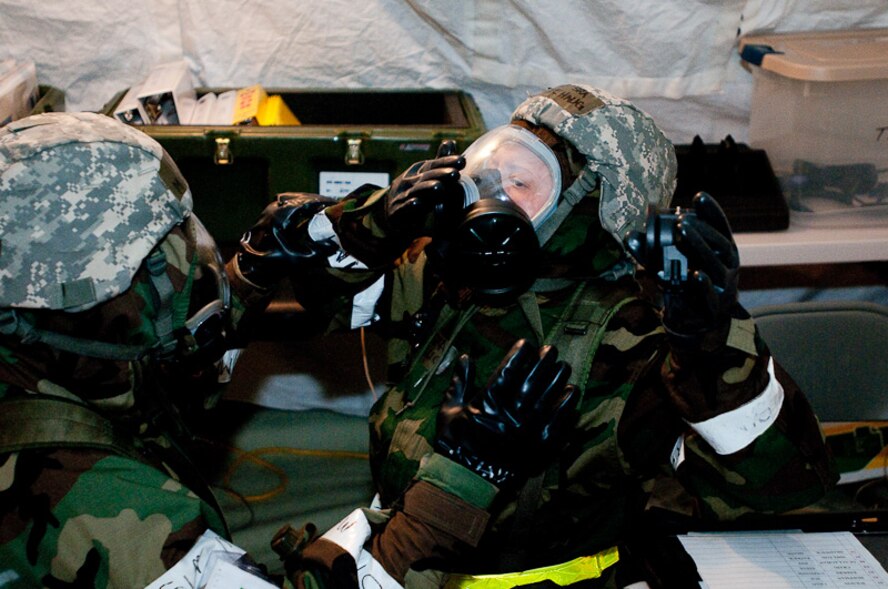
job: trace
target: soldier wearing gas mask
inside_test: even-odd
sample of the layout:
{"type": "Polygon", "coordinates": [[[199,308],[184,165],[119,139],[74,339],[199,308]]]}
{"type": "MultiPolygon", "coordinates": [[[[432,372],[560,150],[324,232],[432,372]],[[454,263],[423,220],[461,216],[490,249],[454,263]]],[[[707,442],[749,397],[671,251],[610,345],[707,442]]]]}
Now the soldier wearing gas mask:
{"type": "Polygon", "coordinates": [[[183,446],[190,440],[189,425],[214,403],[233,364],[234,328],[245,307],[231,296],[223,262],[213,240],[193,213],[191,192],[177,168],[156,140],[107,116],[90,113],[49,113],[14,121],[0,131],[0,473],[0,584],[12,587],[145,587],[180,561],[208,530],[224,541],[226,526],[209,489],[200,479],[183,446]]]}
{"type": "Polygon", "coordinates": [[[727,220],[711,196],[699,195],[693,209],[662,218],[650,213],[668,205],[675,185],[676,163],[673,147],[649,117],[628,102],[587,86],[565,85],[531,96],[515,110],[511,124],[488,131],[459,156],[444,144],[436,159],[416,164],[386,188],[363,187],[340,203],[304,193],[282,196],[244,237],[236,262],[238,282],[270,290],[279,276],[289,274],[299,303],[323,325],[352,328],[376,323],[389,338],[390,389],[374,406],[370,416],[371,462],[381,510],[361,510],[306,546],[309,535],[290,537],[287,563],[297,584],[312,576],[351,586],[369,575],[382,586],[423,585],[506,587],[538,584],[610,586],[632,582],[623,546],[646,511],[659,503],[693,518],[733,518],[752,512],[782,512],[817,500],[835,480],[815,416],[795,384],[772,359],[752,320],[737,302],[738,255],[727,220]],[[645,292],[639,279],[644,269],[655,276],[661,292],[645,292]]]}

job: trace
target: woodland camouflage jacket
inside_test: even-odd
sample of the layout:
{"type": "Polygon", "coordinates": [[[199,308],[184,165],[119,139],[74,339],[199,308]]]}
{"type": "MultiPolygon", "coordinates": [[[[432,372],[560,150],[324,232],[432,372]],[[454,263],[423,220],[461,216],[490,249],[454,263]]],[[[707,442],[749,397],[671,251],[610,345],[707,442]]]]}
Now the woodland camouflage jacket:
{"type": "MultiPolygon", "coordinates": [[[[64,355],[4,338],[0,342],[0,587],[144,587],[181,559],[205,530],[210,529],[224,536],[228,534],[211,494],[186,457],[171,443],[170,428],[157,420],[158,408],[147,371],[137,370],[138,363],[118,361],[85,362],[72,354],[64,355]],[[11,434],[9,420],[26,420],[33,440],[11,434]],[[65,428],[64,443],[54,443],[60,426],[65,428]],[[17,402],[22,411],[9,408],[17,402]],[[71,442],[79,436],[86,442],[71,442]]],[[[139,286],[144,277],[140,272],[135,286],[118,303],[96,307],[66,326],[83,337],[108,338],[107,328],[121,322],[141,326],[140,317],[151,300],[139,286]]],[[[44,319],[57,329],[74,320],[62,312],[50,312],[44,319]]],[[[167,270],[176,285],[187,278],[170,263],[167,270]]],[[[196,392],[206,383],[190,382],[175,393],[196,392]]]]}
{"type": "MultiPolygon", "coordinates": [[[[563,451],[553,458],[529,510],[518,510],[518,491],[502,490],[493,499],[484,484],[448,488],[438,459],[436,476],[427,476],[424,458],[433,453],[436,415],[451,378],[453,360],[465,352],[476,361],[478,380],[485,381],[517,338],[527,338],[537,344],[553,341],[553,330],[581,280],[558,292],[537,296],[545,342],[540,342],[520,306],[458,310],[446,306],[435,326],[414,340],[392,338],[390,346],[392,367],[402,375],[373,408],[370,420],[372,469],[383,506],[394,507],[399,519],[388,522],[414,537],[415,546],[447,546],[424,554],[404,549],[393,558],[383,542],[374,543],[375,556],[398,571],[427,568],[476,573],[512,571],[551,565],[598,552],[627,540],[645,511],[656,506],[687,516],[712,519],[735,519],[749,514],[782,512],[815,502],[836,479],[817,420],[801,391],[777,364],[776,373],[785,395],[777,420],[744,449],[721,456],[688,425],[740,407],[760,394],[769,381],[770,352],[743,309],[739,309],[728,330],[704,344],[704,351],[672,351],[658,314],[631,277],[619,281],[586,285],[605,305],[622,304],[607,321],[599,348],[584,362],[589,370],[580,405],[580,417],[563,451]],[[402,507],[420,480],[429,480],[464,499],[467,508],[479,505],[490,514],[489,526],[478,547],[470,549],[436,527],[406,525],[402,507]]],[[[391,324],[406,327],[422,303],[419,268],[401,265],[391,285],[391,324]]],[[[434,521],[413,509],[413,520],[434,521]]],[[[316,559],[322,568],[332,560],[329,556],[316,559]]],[[[388,528],[377,539],[398,534],[388,528]]],[[[451,473],[462,468],[446,460],[451,473]]]]}

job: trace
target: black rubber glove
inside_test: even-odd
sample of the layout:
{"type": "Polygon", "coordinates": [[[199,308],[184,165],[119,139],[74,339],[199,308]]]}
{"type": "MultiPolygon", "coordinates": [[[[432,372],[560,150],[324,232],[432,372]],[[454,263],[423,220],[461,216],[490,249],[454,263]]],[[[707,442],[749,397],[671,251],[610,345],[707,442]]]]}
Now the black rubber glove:
{"type": "Polygon", "coordinates": [[[438,413],[435,447],[438,452],[463,465],[496,485],[502,486],[541,472],[559,451],[576,419],[578,396],[576,387],[567,383],[572,369],[565,362],[557,360],[557,349],[546,345],[541,350],[524,340],[519,340],[508,353],[483,389],[476,388],[474,363],[466,354],[460,357],[445,401],[438,413]]]}
{"type": "Polygon", "coordinates": [[[339,249],[331,238],[315,242],[308,234],[308,224],[316,213],[336,202],[335,200],[311,194],[294,193],[281,195],[264,209],[257,221],[241,238],[237,255],[238,267],[243,277],[259,288],[269,289],[277,285],[282,278],[309,267],[325,267],[327,258],[339,249]]]}
{"type": "Polygon", "coordinates": [[[435,230],[452,218],[464,207],[464,193],[459,183],[460,171],[466,166],[464,157],[456,154],[456,143],[452,140],[444,140],[439,147],[435,159],[416,163],[392,182],[386,198],[384,227],[388,230],[408,236],[410,240],[423,236],[432,236],[435,230]]]}
{"type": "Polygon", "coordinates": [[[650,235],[650,224],[655,220],[649,217],[645,234],[635,233],[626,237],[625,244],[630,253],[645,267],[656,272],[664,292],[664,325],[672,336],[683,343],[693,344],[708,333],[723,330],[728,326],[731,317],[739,311],[738,294],[739,254],[726,216],[714,198],[703,191],[693,198],[693,212],[681,209],[674,221],[674,235],[667,239],[645,239],[643,235],[650,235]],[[662,271],[665,245],[672,245],[687,259],[686,279],[667,278],[662,271]]]}
{"type": "Polygon", "coordinates": [[[391,264],[419,237],[434,237],[436,232],[456,225],[464,205],[464,193],[459,181],[460,171],[465,165],[465,158],[455,154],[456,143],[448,139],[440,145],[435,159],[416,163],[393,181],[382,196],[361,197],[361,190],[355,192],[358,206],[350,205],[348,197],[341,205],[331,209],[331,216],[334,220],[337,234],[346,250],[372,268],[391,264]]]}

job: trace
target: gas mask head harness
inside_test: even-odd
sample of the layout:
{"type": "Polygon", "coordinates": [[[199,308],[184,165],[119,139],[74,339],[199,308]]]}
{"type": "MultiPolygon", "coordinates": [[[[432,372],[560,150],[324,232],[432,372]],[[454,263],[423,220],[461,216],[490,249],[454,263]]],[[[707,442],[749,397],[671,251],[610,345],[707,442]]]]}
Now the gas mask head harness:
{"type": "Polygon", "coordinates": [[[160,145],[148,136],[106,116],[89,113],[48,113],[15,121],[0,131],[0,236],[3,254],[0,264],[0,334],[27,344],[44,344],[53,349],[82,356],[108,360],[157,363],[186,370],[201,364],[210,365],[222,356],[229,327],[230,291],[221,256],[212,238],[192,212],[192,195],[177,167],[160,145]],[[143,343],[97,341],[73,334],[43,329],[34,318],[45,312],[83,313],[132,290],[137,274],[144,277],[138,287],[146,304],[139,312],[152,329],[143,343]]]}
{"type": "MultiPolygon", "coordinates": [[[[470,289],[481,302],[495,302],[516,297],[534,284],[541,250],[580,201],[598,190],[598,214],[601,226],[621,247],[625,233],[643,228],[649,205],[667,207],[675,188],[677,166],[674,148],[650,117],[629,102],[592,87],[572,84],[547,89],[523,101],[512,114],[512,124],[493,129],[474,142],[465,153],[466,166],[460,178],[466,195],[464,218],[452,236],[433,241],[429,257],[440,266],[445,282],[470,289]]],[[[635,271],[627,253],[607,274],[612,280],[635,271]]]]}

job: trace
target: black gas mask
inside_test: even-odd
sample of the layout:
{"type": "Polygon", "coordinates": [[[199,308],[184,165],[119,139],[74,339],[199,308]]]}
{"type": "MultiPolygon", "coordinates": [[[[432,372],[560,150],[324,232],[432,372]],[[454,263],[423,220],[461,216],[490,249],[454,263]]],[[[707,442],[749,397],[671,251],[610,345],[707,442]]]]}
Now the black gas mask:
{"type": "Polygon", "coordinates": [[[443,235],[436,235],[426,253],[448,287],[471,290],[473,301],[482,304],[497,305],[512,301],[529,288],[536,279],[541,250],[535,229],[554,211],[561,188],[561,172],[556,156],[548,146],[530,131],[513,125],[506,125],[490,131],[473,143],[465,153],[466,165],[459,178],[464,194],[464,207],[461,218],[454,228],[443,235]]]}

